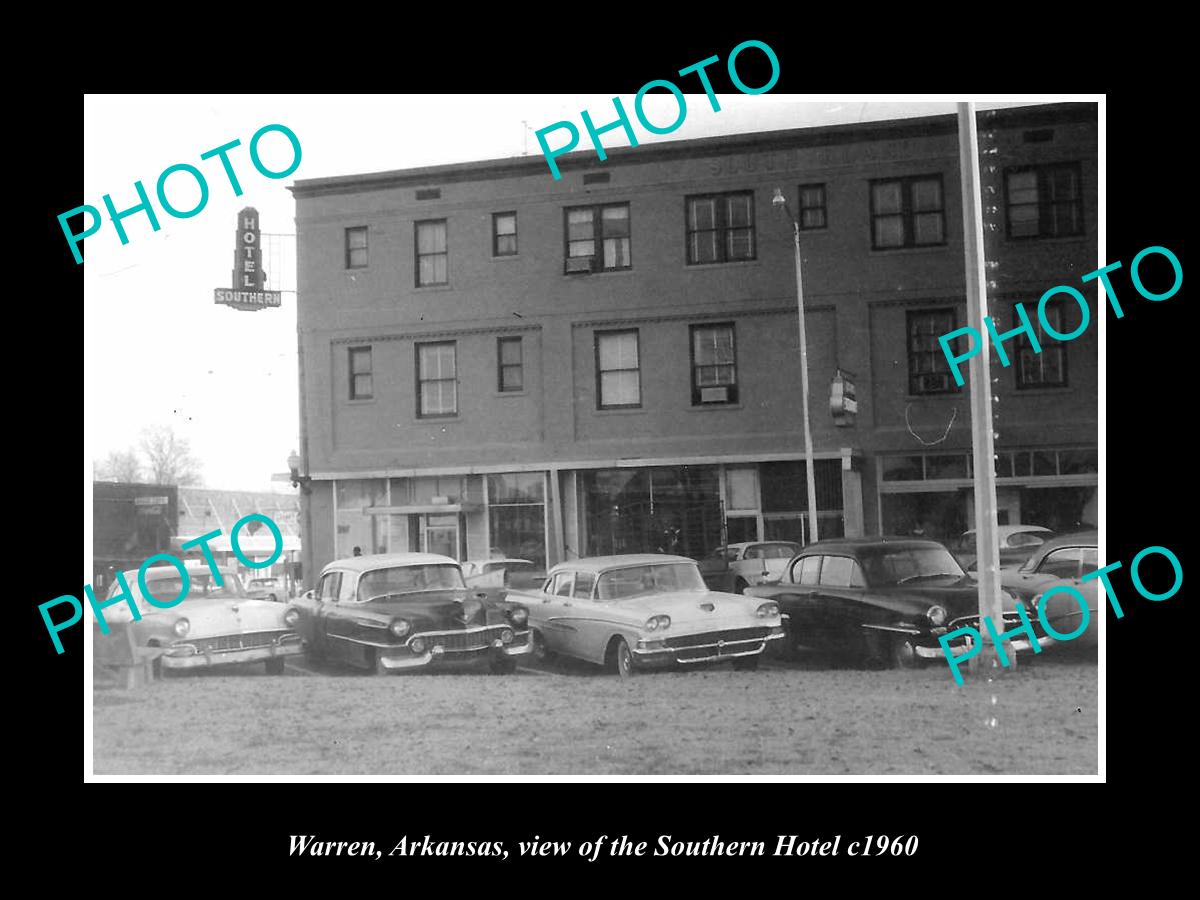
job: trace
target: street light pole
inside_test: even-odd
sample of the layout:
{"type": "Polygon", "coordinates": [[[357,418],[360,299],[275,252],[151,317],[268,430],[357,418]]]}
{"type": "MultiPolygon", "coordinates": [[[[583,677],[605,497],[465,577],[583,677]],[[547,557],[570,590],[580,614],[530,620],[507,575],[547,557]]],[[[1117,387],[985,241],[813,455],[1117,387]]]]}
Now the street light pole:
{"type": "Polygon", "coordinates": [[[781,189],[777,187],[772,204],[783,209],[793,225],[794,253],[801,366],[801,381],[803,428],[805,448],[808,530],[811,542],[819,541],[816,507],[814,460],[809,411],[809,388],[806,331],[802,282],[802,265],[800,249],[800,230],[798,220],[793,216],[781,189]]]}

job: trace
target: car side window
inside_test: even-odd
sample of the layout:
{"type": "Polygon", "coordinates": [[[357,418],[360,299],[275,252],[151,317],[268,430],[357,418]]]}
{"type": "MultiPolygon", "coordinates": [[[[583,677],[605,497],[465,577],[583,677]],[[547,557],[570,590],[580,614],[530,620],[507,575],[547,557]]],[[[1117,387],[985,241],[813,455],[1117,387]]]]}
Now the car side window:
{"type": "Polygon", "coordinates": [[[585,573],[581,572],[576,574],[573,591],[573,597],[584,599],[590,598],[596,578],[595,573],[585,573]]]}
{"type": "Polygon", "coordinates": [[[1045,542],[1045,538],[1041,534],[1029,532],[1017,532],[1009,536],[1008,543],[1009,547],[1031,547],[1039,545],[1045,542]]]}
{"type": "Polygon", "coordinates": [[[763,558],[764,554],[764,549],[760,546],[755,546],[745,549],[744,559],[756,559],[763,558]]]}
{"type": "Polygon", "coordinates": [[[570,572],[561,572],[556,575],[552,592],[557,596],[569,597],[571,594],[574,573],[570,572]]]}
{"type": "Polygon", "coordinates": [[[337,599],[339,603],[352,602],[355,598],[356,578],[354,574],[348,573],[344,573],[338,593],[337,599]]]}
{"type": "Polygon", "coordinates": [[[325,601],[332,602],[336,599],[342,577],[342,572],[331,572],[322,577],[319,595],[320,599],[325,601]]]}
{"type": "Polygon", "coordinates": [[[798,573],[798,577],[795,578],[795,583],[805,585],[816,585],[818,582],[818,576],[822,557],[818,556],[809,556],[801,559],[796,565],[794,571],[798,573]]]}
{"type": "Polygon", "coordinates": [[[850,587],[861,588],[866,588],[865,578],[861,567],[857,560],[851,560],[851,571],[849,585],[850,587]]]}
{"type": "Polygon", "coordinates": [[[1065,547],[1054,550],[1047,554],[1038,567],[1038,573],[1052,575],[1062,578],[1073,578],[1079,576],[1085,548],[1079,547],[1065,547]]]}
{"type": "Polygon", "coordinates": [[[853,561],[849,557],[833,556],[827,556],[821,569],[819,581],[821,585],[841,587],[849,587],[853,561]]]}

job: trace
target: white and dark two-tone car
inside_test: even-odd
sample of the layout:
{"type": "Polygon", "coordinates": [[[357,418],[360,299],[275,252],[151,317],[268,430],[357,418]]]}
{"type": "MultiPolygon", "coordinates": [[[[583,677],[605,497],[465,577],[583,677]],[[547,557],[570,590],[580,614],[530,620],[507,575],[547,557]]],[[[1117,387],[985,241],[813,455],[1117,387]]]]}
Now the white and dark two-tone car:
{"type": "Polygon", "coordinates": [[[755,669],[768,643],[784,637],[784,629],[776,602],[708,590],[695,561],[685,557],[653,554],[588,558],[564,562],[552,568],[540,590],[526,594],[510,592],[507,599],[523,601],[528,607],[535,657],[544,661],[558,654],[602,665],[624,678],[642,669],[729,661],[737,669],[755,669]]]}

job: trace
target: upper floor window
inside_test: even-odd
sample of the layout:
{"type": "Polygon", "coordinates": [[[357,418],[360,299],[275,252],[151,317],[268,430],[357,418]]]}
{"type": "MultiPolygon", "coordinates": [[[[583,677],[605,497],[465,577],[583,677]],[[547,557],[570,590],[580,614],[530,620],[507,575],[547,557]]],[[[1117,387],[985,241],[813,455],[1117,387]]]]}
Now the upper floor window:
{"type": "Polygon", "coordinates": [[[629,407],[641,406],[639,351],[639,337],[637,329],[627,331],[597,332],[595,336],[597,368],[597,405],[599,409],[629,407]]]}
{"type": "Polygon", "coordinates": [[[687,223],[687,260],[690,265],[755,259],[755,226],[753,192],[741,192],[687,197],[686,201],[687,223]]]}
{"type": "Polygon", "coordinates": [[[938,338],[956,328],[956,314],[953,308],[930,310],[908,311],[907,316],[909,391],[913,395],[951,392],[956,389],[946,357],[941,348],[938,338]]]}
{"type": "Polygon", "coordinates": [[[732,403],[737,402],[736,355],[734,328],[732,323],[691,326],[692,376],[692,405],[704,405],[716,403],[732,403]]]}
{"type": "Polygon", "coordinates": [[[799,187],[800,210],[799,225],[802,230],[811,230],[827,228],[826,184],[806,184],[799,187]]]}
{"type": "Polygon", "coordinates": [[[517,231],[517,216],[516,212],[493,213],[493,256],[513,256],[518,254],[517,231]]]}
{"type": "Polygon", "coordinates": [[[870,181],[871,189],[872,249],[901,248],[945,244],[945,225],[942,175],[932,175],[870,181]]]}
{"type": "Polygon", "coordinates": [[[1011,238],[1057,237],[1083,234],[1084,229],[1080,163],[1074,162],[1012,168],[1005,171],[1006,223],[1007,235],[1011,238]]]}
{"type": "Polygon", "coordinates": [[[498,391],[503,392],[518,392],[524,390],[523,377],[523,339],[519,337],[502,337],[497,339],[498,367],[498,391]]]}
{"type": "MultiPolygon", "coordinates": [[[[1046,335],[1038,315],[1029,315],[1030,322],[1035,331],[1041,352],[1035,354],[1027,334],[1023,332],[1016,337],[1016,388],[1067,387],[1067,344],[1046,335]]],[[[1047,303],[1044,313],[1053,330],[1059,334],[1069,333],[1070,328],[1064,328],[1061,303],[1047,303]]],[[[1012,328],[1018,327],[1022,324],[1014,308],[1012,328]]]]}
{"type": "Polygon", "coordinates": [[[568,273],[623,269],[631,268],[630,221],[630,207],[627,203],[568,208],[565,210],[566,252],[564,271],[568,273]]]}
{"type": "Polygon", "coordinates": [[[448,260],[446,219],[415,222],[416,286],[444,284],[448,284],[448,260]]]}
{"type": "Polygon", "coordinates": [[[373,399],[372,354],[372,347],[351,347],[348,352],[349,358],[349,399],[354,400],[373,399]]]}
{"type": "Polygon", "coordinates": [[[418,397],[418,417],[452,416],[457,414],[456,344],[452,341],[416,344],[418,397]]]}
{"type": "Polygon", "coordinates": [[[345,265],[347,269],[368,267],[368,230],[366,226],[345,228],[345,265]]]}

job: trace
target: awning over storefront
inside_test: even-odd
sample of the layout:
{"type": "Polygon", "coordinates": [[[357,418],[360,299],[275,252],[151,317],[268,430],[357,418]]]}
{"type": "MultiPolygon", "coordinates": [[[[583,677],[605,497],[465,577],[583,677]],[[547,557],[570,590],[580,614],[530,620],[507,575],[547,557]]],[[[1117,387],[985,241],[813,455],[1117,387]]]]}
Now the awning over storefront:
{"type": "MultiPolygon", "coordinates": [[[[274,553],[277,545],[273,536],[269,533],[256,535],[239,534],[238,546],[243,555],[254,557],[268,557],[274,553]]],[[[214,553],[229,553],[233,550],[229,534],[222,534],[206,543],[214,553]]],[[[301,548],[301,537],[294,535],[282,535],[283,552],[299,552],[301,548]]],[[[172,545],[181,549],[183,544],[194,540],[201,535],[180,535],[172,538],[172,545]]],[[[198,544],[192,551],[201,549],[198,544]]]]}

